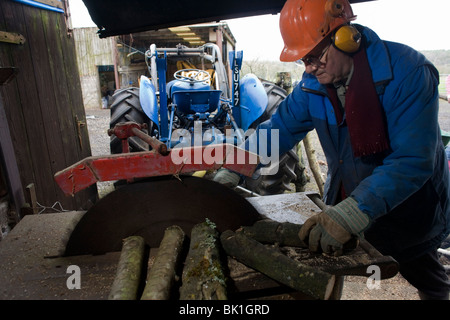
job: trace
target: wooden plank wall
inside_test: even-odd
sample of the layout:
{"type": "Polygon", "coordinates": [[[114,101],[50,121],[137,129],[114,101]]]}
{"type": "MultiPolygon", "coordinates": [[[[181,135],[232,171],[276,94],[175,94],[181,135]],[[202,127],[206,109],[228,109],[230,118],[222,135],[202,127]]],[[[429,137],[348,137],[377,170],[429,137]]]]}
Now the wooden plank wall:
{"type": "Polygon", "coordinates": [[[102,107],[100,78],[99,75],[98,66],[105,65],[114,65],[114,59],[113,55],[115,47],[115,38],[113,37],[102,39],[99,38],[96,27],[90,28],[75,28],[73,31],[73,37],[75,42],[77,61],[84,101],[85,109],[96,109],[102,107]]]}
{"type": "MultiPolygon", "coordinates": [[[[7,0],[0,0],[0,30],[22,34],[27,41],[22,45],[0,43],[0,66],[15,66],[20,70],[15,79],[0,89],[4,102],[22,182],[24,188],[31,183],[35,184],[38,202],[45,206],[52,206],[58,200],[66,210],[86,210],[96,198],[96,186],[71,197],[65,196],[53,180],[54,173],[92,154],[91,153],[76,58],[74,41],[67,31],[64,14],[40,9],[7,0]]],[[[30,197],[25,189],[26,201],[30,203],[30,197]]]]}
{"type": "Polygon", "coordinates": [[[114,38],[110,38],[102,39],[98,36],[96,27],[91,27],[89,28],[77,28],[73,30],[73,34],[76,48],[77,58],[80,76],[98,76],[97,66],[102,65],[113,65],[114,63],[113,52],[115,43],[114,38]]]}

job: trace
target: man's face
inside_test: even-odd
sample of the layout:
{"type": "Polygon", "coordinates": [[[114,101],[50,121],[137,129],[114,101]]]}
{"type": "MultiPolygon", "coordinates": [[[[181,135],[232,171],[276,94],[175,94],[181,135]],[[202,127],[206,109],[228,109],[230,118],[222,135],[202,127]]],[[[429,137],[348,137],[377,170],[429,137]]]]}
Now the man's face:
{"type": "Polygon", "coordinates": [[[317,47],[309,54],[304,58],[302,59],[305,65],[305,71],[310,74],[314,75],[320,84],[330,84],[345,80],[349,75],[353,61],[351,57],[335,48],[330,42],[317,47]]]}

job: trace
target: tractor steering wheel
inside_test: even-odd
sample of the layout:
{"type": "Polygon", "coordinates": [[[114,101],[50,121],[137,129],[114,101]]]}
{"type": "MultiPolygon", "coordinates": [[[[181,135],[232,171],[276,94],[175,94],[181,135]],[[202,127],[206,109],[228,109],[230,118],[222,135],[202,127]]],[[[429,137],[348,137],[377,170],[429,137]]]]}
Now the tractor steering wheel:
{"type": "Polygon", "coordinates": [[[176,71],[174,74],[174,78],[178,80],[190,83],[195,83],[209,81],[211,77],[209,73],[207,71],[198,69],[183,69],[176,71]]]}

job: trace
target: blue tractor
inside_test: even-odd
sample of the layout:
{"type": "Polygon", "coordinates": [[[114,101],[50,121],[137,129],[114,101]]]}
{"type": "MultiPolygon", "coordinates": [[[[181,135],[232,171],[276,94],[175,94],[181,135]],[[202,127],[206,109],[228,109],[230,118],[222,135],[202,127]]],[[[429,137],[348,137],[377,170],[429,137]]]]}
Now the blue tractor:
{"type": "MultiPolygon", "coordinates": [[[[287,94],[285,90],[268,81],[262,81],[252,74],[247,74],[241,78],[240,73],[242,62],[242,51],[230,52],[232,81],[229,82],[229,74],[224,66],[221,54],[217,45],[209,43],[196,48],[190,48],[180,45],[175,48],[161,48],[151,45],[145,56],[149,72],[147,76],[140,76],[139,86],[119,90],[114,93],[111,108],[110,128],[121,122],[133,121],[145,125],[147,134],[158,139],[171,148],[194,145],[195,135],[200,133],[202,144],[227,142],[239,145],[245,140],[247,131],[270,117],[287,94]]],[[[241,181],[241,187],[261,195],[278,194],[298,186],[304,170],[295,148],[278,158],[278,172],[264,176],[259,168],[251,178],[241,181]]],[[[148,151],[151,147],[138,137],[134,136],[128,139],[130,152],[148,151]]],[[[121,153],[123,149],[121,140],[112,135],[110,144],[111,154],[121,153]]],[[[211,178],[215,173],[207,173],[211,178]]]]}

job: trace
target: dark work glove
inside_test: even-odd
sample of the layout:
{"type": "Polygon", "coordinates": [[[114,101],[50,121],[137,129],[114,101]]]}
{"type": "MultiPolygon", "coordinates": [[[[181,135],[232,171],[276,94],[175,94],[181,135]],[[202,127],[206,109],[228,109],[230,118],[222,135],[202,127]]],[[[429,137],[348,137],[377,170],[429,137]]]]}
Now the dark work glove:
{"type": "Polygon", "coordinates": [[[363,231],[367,229],[371,222],[370,217],[358,208],[358,203],[353,198],[349,197],[334,206],[330,206],[325,209],[319,214],[308,219],[302,227],[298,235],[302,241],[308,244],[310,250],[317,253],[321,250],[325,253],[336,256],[340,256],[344,253],[344,249],[354,249],[357,243],[354,239],[363,236],[363,231]],[[350,247],[348,246],[354,244],[350,247]]]}
{"type": "Polygon", "coordinates": [[[214,177],[213,180],[214,181],[224,185],[232,189],[238,186],[240,179],[240,175],[236,173],[224,168],[220,168],[214,177]]]}

